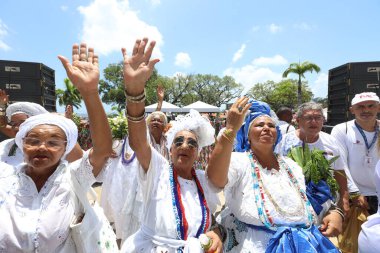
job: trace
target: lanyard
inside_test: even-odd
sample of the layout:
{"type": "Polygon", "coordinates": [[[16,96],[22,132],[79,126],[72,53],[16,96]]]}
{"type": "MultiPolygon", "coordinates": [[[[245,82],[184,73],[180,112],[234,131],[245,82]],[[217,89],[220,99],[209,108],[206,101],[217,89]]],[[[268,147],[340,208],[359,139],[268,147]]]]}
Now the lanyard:
{"type": "Polygon", "coordinates": [[[367,150],[367,155],[368,155],[370,150],[375,143],[376,142],[379,131],[379,127],[377,122],[376,120],[375,134],[371,142],[371,144],[368,144],[368,141],[364,132],[362,128],[358,125],[356,121],[355,120],[355,124],[363,138],[364,139],[367,150]]]}

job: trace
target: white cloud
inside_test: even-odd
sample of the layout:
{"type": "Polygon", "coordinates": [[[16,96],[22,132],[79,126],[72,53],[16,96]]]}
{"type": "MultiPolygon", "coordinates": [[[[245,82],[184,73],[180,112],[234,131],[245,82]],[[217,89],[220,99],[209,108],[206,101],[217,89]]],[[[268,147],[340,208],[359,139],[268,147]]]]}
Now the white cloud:
{"type": "Polygon", "coordinates": [[[68,10],[68,6],[63,5],[59,7],[61,8],[60,9],[63,11],[67,11],[68,10]]]}
{"type": "Polygon", "coordinates": [[[295,24],[292,26],[296,29],[303,30],[312,30],[313,28],[314,27],[310,25],[305,22],[300,22],[302,23],[295,24]]]}
{"type": "Polygon", "coordinates": [[[8,28],[4,22],[0,19],[0,50],[8,51],[12,48],[10,46],[5,43],[3,39],[8,35],[8,28]]]}
{"type": "Polygon", "coordinates": [[[153,52],[153,57],[156,57],[163,61],[163,57],[160,48],[163,44],[163,38],[157,27],[150,25],[139,19],[138,13],[130,8],[128,0],[95,0],[87,6],[81,6],[77,8],[84,18],[81,39],[89,45],[95,48],[96,52],[100,54],[107,55],[113,52],[120,52],[120,47],[126,47],[129,55],[133,47],[134,43],[137,38],[141,38],[149,36],[149,39],[156,41],[156,46],[153,52]]]}
{"type": "Polygon", "coordinates": [[[237,61],[242,57],[246,47],[246,44],[242,44],[239,50],[234,54],[232,62],[233,61],[235,63],[237,61]]]}
{"type": "Polygon", "coordinates": [[[182,52],[179,53],[178,52],[175,58],[175,65],[180,67],[187,68],[191,66],[192,64],[191,59],[188,53],[182,52]]]}
{"type": "Polygon", "coordinates": [[[281,31],[282,29],[282,27],[278,25],[271,23],[273,24],[269,25],[269,31],[274,34],[275,34],[281,31]]]}
{"type": "Polygon", "coordinates": [[[260,66],[277,65],[284,65],[288,63],[288,62],[283,56],[279,55],[275,55],[274,57],[260,57],[253,60],[253,65],[260,66]]]}
{"type": "Polygon", "coordinates": [[[328,89],[328,74],[324,73],[320,73],[317,77],[317,78],[314,82],[310,87],[314,95],[314,97],[327,97],[328,89]]]}
{"type": "Polygon", "coordinates": [[[279,55],[272,57],[261,57],[254,59],[251,63],[240,68],[229,68],[224,71],[222,75],[227,75],[231,76],[239,83],[245,86],[244,92],[253,87],[257,83],[262,83],[267,81],[272,80],[276,82],[282,80],[282,71],[280,74],[269,67],[270,66],[286,65],[288,61],[285,58],[279,55]]]}

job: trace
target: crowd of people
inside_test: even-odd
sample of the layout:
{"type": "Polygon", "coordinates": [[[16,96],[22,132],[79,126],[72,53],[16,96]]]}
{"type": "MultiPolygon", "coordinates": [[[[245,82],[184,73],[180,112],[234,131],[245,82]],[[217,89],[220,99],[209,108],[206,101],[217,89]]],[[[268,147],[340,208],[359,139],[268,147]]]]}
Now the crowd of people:
{"type": "MultiPolygon", "coordinates": [[[[159,60],[151,58],[156,43],[145,38],[137,39],[129,56],[123,47],[123,73],[126,103],[125,115],[128,121],[128,134],[117,145],[113,145],[111,131],[98,93],[99,71],[98,58],[93,49],[84,44],[73,45],[71,62],[63,56],[58,56],[68,76],[83,98],[89,118],[88,125],[83,126],[86,136],[86,149],[82,149],[77,127],[69,117],[47,112],[44,108],[33,103],[21,102],[8,105],[8,97],[4,91],[0,91],[0,130],[11,138],[0,143],[0,252],[51,252],[68,253],[83,252],[74,238],[72,227],[81,223],[87,212],[73,186],[73,181],[78,182],[83,189],[90,189],[95,182],[102,182],[101,207],[114,230],[118,248],[111,248],[114,242],[93,242],[99,245],[99,252],[106,248],[110,252],[189,252],[255,252],[259,253],[292,252],[346,252],[379,253],[380,227],[379,193],[380,189],[380,165],[379,161],[380,141],[377,116],[380,106],[380,99],[375,93],[367,92],[356,94],[352,100],[350,109],[355,118],[334,127],[331,135],[322,131],[324,119],[321,105],[313,102],[305,103],[297,108],[296,127],[292,124],[293,110],[282,106],[275,114],[267,103],[246,97],[238,98],[228,110],[224,127],[215,131],[215,125],[206,117],[193,110],[170,121],[159,108],[147,117],[145,111],[145,86],[159,60]],[[350,240],[348,249],[347,237],[335,243],[334,238],[339,237],[356,218],[353,209],[362,209],[368,219],[350,240]],[[298,158],[307,159],[303,164],[298,158]],[[324,177],[324,168],[329,175],[324,177]]],[[[163,100],[163,90],[159,87],[157,94],[159,102],[163,100]]],[[[97,227],[98,219],[93,219],[93,228],[97,227]]]]}

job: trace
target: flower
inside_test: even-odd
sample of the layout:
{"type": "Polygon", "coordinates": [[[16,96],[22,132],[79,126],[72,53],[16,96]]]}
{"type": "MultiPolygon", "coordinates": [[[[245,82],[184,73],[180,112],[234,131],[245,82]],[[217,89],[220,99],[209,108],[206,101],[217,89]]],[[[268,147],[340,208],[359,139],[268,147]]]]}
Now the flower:
{"type": "Polygon", "coordinates": [[[126,117],[124,117],[124,116],[120,114],[115,117],[111,118],[108,118],[108,120],[111,130],[113,139],[123,139],[128,133],[128,125],[126,117]]]}

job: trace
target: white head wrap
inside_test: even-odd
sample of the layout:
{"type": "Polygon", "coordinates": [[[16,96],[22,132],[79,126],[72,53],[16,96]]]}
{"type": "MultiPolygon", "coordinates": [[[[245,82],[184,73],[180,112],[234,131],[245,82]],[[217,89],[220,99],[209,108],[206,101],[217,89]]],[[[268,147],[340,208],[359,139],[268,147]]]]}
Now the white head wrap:
{"type": "Polygon", "coordinates": [[[193,132],[197,137],[199,147],[199,151],[204,147],[213,144],[215,140],[215,130],[212,126],[208,119],[200,115],[198,111],[194,110],[190,110],[189,114],[177,116],[175,120],[170,122],[171,127],[166,134],[167,140],[167,146],[170,151],[170,149],[175,136],[179,131],[186,130],[193,132]]]}
{"type": "Polygon", "coordinates": [[[78,131],[77,127],[73,121],[62,116],[61,115],[48,113],[49,114],[42,114],[30,117],[24,122],[20,125],[18,133],[16,134],[15,141],[20,150],[23,150],[23,138],[36,126],[45,124],[49,125],[53,125],[57,126],[63,130],[66,136],[67,141],[66,148],[65,152],[63,157],[65,157],[74,147],[77,141],[78,135],[78,131]]]}
{"type": "Polygon", "coordinates": [[[16,114],[23,113],[28,115],[29,117],[45,113],[49,113],[45,108],[38,104],[30,102],[17,102],[12,104],[11,104],[7,107],[6,111],[6,115],[9,122],[10,121],[12,116],[16,114]]]}

